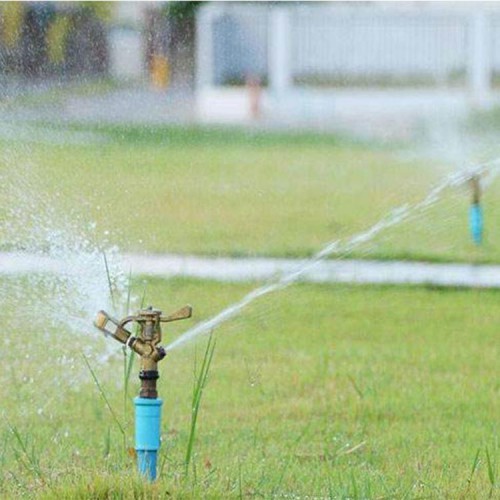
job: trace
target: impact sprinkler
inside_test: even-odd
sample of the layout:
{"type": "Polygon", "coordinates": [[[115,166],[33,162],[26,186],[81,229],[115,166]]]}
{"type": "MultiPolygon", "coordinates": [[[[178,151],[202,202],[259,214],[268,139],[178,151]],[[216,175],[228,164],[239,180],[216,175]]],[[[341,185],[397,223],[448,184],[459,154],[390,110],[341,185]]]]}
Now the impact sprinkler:
{"type": "Polygon", "coordinates": [[[157,364],[167,355],[165,350],[160,344],[162,336],[160,322],[170,322],[190,318],[192,314],[192,306],[186,306],[168,316],[162,316],[162,311],[150,307],[141,310],[134,316],[128,316],[120,321],[113,318],[104,311],[99,311],[94,324],[106,335],[127,346],[140,356],[141,366],[139,377],[141,381],[140,395],[134,399],[135,413],[135,447],[137,454],[138,471],[150,481],[156,480],[157,458],[157,453],[160,446],[160,429],[162,400],[158,396],[156,384],[159,377],[157,364]],[[137,323],[139,327],[137,338],[125,326],[133,322],[137,323]]]}
{"type": "Polygon", "coordinates": [[[483,232],[483,210],[480,202],[481,196],[480,174],[474,174],[469,180],[472,192],[472,201],[469,212],[469,220],[471,236],[475,244],[479,246],[482,242],[483,232]]]}

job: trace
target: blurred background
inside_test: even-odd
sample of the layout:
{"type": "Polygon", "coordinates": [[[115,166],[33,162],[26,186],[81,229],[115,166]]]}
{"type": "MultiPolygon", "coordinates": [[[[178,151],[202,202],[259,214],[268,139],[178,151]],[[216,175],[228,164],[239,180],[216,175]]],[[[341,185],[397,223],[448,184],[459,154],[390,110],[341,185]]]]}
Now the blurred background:
{"type": "Polygon", "coordinates": [[[64,118],[116,121],[197,122],[346,129],[359,134],[408,136],[434,115],[448,112],[460,117],[474,109],[491,107],[497,103],[500,68],[500,6],[494,2],[256,2],[1,2],[0,7],[0,97],[4,102],[19,95],[84,82],[101,82],[82,102],[67,102],[59,111],[64,118]],[[141,101],[141,110],[132,104],[141,101]]]}

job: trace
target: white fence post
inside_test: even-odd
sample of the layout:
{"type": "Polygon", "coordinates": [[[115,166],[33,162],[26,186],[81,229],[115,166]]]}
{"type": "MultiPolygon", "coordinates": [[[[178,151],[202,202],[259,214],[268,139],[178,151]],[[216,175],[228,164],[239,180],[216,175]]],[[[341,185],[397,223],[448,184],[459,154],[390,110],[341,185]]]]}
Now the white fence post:
{"type": "Polygon", "coordinates": [[[268,64],[269,81],[271,90],[278,95],[285,93],[291,85],[291,69],[290,65],[291,59],[290,55],[291,51],[290,18],[288,9],[281,7],[273,9],[270,16],[269,33],[269,43],[270,41],[268,64]]]}
{"type": "Polygon", "coordinates": [[[209,87],[214,85],[214,53],[213,32],[214,28],[213,23],[216,12],[209,6],[204,6],[197,12],[196,27],[196,88],[200,90],[205,87],[209,87]]]}
{"type": "Polygon", "coordinates": [[[490,25],[485,12],[483,10],[479,10],[472,15],[470,27],[470,42],[468,68],[468,79],[471,93],[474,104],[480,107],[486,105],[490,96],[492,69],[491,64],[491,53],[492,43],[490,25]]]}

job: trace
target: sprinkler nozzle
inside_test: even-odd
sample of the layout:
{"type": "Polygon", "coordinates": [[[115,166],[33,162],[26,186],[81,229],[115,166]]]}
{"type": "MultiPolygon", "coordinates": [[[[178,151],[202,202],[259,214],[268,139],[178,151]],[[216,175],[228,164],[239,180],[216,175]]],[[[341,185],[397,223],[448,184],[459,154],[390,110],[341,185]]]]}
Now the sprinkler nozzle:
{"type": "Polygon", "coordinates": [[[479,204],[481,200],[481,177],[479,173],[477,173],[472,175],[469,179],[469,183],[471,188],[472,194],[472,204],[479,204]]]}
{"type": "Polygon", "coordinates": [[[160,322],[170,322],[190,318],[192,314],[192,307],[188,305],[168,316],[161,316],[162,311],[150,307],[141,310],[134,316],[128,316],[119,321],[112,317],[104,311],[99,311],[94,322],[95,326],[107,336],[110,336],[119,342],[128,346],[141,357],[141,368],[139,376],[141,383],[140,397],[152,399],[157,398],[156,381],[159,377],[157,366],[158,361],[162,360],[167,355],[165,350],[160,344],[162,336],[160,322]],[[138,323],[139,329],[138,335],[134,336],[125,326],[132,322],[138,323]]]}

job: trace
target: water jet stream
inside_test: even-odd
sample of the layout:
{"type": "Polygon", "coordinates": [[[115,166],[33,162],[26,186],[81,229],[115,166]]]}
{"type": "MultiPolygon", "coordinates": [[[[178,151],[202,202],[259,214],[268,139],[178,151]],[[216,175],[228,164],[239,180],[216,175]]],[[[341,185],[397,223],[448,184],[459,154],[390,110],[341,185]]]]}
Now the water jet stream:
{"type": "Polygon", "coordinates": [[[370,241],[380,233],[409,219],[437,202],[447,188],[460,186],[467,182],[473,174],[485,176],[484,187],[489,186],[500,171],[500,158],[448,175],[443,181],[437,185],[420,201],[413,204],[405,204],[395,209],[366,230],[351,237],[346,240],[339,239],[329,242],[306,262],[293,271],[283,274],[276,279],[251,291],[240,300],[224,309],[210,319],[201,322],[187,331],[165,348],[166,351],[171,351],[193,340],[197,337],[212,330],[235,316],[247,306],[258,298],[287,287],[296,281],[305,273],[313,268],[319,263],[332,255],[347,254],[362,244],[370,241]]]}

